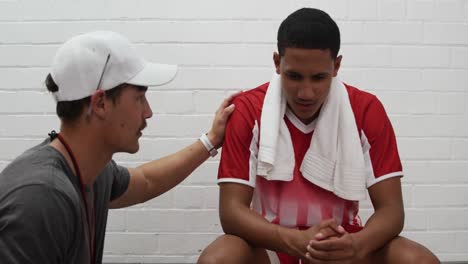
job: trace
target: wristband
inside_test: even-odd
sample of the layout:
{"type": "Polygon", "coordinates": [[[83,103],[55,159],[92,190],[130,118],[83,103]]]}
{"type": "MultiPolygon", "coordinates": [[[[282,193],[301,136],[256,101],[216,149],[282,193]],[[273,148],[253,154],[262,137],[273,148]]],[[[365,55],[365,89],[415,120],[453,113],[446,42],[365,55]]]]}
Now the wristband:
{"type": "Polygon", "coordinates": [[[207,134],[202,134],[200,138],[199,138],[202,143],[209,153],[211,157],[215,157],[218,153],[217,149],[215,148],[207,136],[207,134]]]}

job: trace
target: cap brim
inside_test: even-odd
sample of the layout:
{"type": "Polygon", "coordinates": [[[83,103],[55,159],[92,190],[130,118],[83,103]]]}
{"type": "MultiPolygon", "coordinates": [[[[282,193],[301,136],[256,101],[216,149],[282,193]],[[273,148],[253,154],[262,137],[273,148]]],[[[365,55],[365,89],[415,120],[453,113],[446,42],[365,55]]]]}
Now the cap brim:
{"type": "Polygon", "coordinates": [[[125,83],[141,86],[159,86],[168,83],[174,79],[177,73],[177,69],[178,69],[177,65],[159,64],[147,62],[144,68],[137,74],[132,78],[125,83]]]}

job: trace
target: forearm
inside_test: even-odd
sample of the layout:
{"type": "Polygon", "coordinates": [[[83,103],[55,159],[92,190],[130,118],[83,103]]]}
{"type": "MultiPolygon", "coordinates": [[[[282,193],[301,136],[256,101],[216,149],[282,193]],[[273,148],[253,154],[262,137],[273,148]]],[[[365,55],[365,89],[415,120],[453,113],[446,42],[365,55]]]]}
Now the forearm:
{"type": "Polygon", "coordinates": [[[358,251],[361,256],[366,256],[371,253],[384,246],[389,241],[397,236],[402,231],[404,223],[404,209],[398,206],[392,207],[388,207],[379,209],[370,217],[365,226],[364,229],[359,232],[352,234],[357,244],[358,251]]]}
{"type": "Polygon", "coordinates": [[[221,208],[221,222],[225,233],[240,237],[249,242],[253,247],[269,249],[270,250],[282,252],[295,256],[302,256],[305,252],[308,240],[304,236],[303,247],[297,248],[289,241],[293,241],[292,237],[301,237],[301,231],[294,229],[283,227],[269,222],[257,213],[246,207],[244,208],[226,209],[230,212],[224,212],[221,208]]]}
{"type": "Polygon", "coordinates": [[[209,158],[209,154],[207,150],[198,139],[196,142],[175,153],[162,158],[143,164],[138,167],[144,175],[148,183],[148,197],[145,199],[148,200],[160,195],[171,189],[188,177],[196,168],[209,158]]]}

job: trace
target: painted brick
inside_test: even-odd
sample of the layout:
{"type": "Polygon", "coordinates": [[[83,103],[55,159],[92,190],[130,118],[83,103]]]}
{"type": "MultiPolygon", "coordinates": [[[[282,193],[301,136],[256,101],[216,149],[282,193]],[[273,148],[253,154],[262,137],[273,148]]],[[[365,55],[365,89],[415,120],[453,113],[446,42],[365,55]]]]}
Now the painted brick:
{"type": "Polygon", "coordinates": [[[367,37],[367,32],[365,35],[364,30],[364,22],[362,22],[345,20],[343,21],[337,21],[338,26],[340,30],[340,36],[342,43],[346,45],[349,44],[361,44],[363,40],[367,37]]]}
{"type": "Polygon", "coordinates": [[[411,1],[407,1],[407,18],[411,20],[430,20],[434,18],[434,12],[435,14],[434,5],[434,1],[432,0],[413,0],[411,1]]]}
{"type": "MultiPolygon", "coordinates": [[[[221,90],[223,91],[227,89],[247,90],[258,86],[270,80],[274,71],[273,64],[273,60],[269,59],[267,63],[271,64],[265,68],[251,67],[196,67],[188,68],[183,66],[179,68],[179,71],[174,81],[161,87],[156,87],[159,89],[178,89],[191,90],[196,89],[203,90],[207,89],[212,90],[221,90]]],[[[270,54],[273,55],[273,50],[270,54]]]]}
{"type": "Polygon", "coordinates": [[[142,44],[138,46],[144,56],[149,60],[165,63],[185,65],[198,65],[243,66],[270,66],[272,62],[272,55],[276,48],[274,44],[213,44],[180,44],[176,45],[172,44],[142,44]]]}
{"type": "Polygon", "coordinates": [[[424,24],[424,43],[433,44],[459,45],[462,45],[468,42],[468,35],[467,37],[468,29],[468,25],[453,23],[439,23],[435,24],[424,24]]]}
{"type": "MultiPolygon", "coordinates": [[[[452,53],[451,58],[452,64],[451,66],[456,68],[460,68],[467,69],[468,67],[468,48],[460,48],[456,47],[458,48],[452,48],[452,53]]],[[[463,86],[466,87],[466,86],[467,85],[463,86]]]]}
{"type": "Polygon", "coordinates": [[[468,179],[465,174],[459,172],[464,172],[468,171],[468,162],[464,161],[425,161],[407,161],[403,163],[404,174],[403,181],[407,183],[420,184],[438,184],[461,183],[468,184],[468,179]]]}
{"type": "MultiPolygon", "coordinates": [[[[405,235],[429,247],[444,261],[468,261],[468,228],[465,222],[468,205],[467,189],[468,153],[468,45],[468,0],[366,0],[362,1],[292,0],[225,1],[211,0],[192,1],[178,0],[164,2],[147,0],[79,1],[0,1],[0,77],[0,170],[24,150],[42,141],[49,130],[58,128],[58,120],[55,116],[55,104],[42,84],[59,44],[75,34],[99,29],[119,31],[137,44],[137,51],[151,60],[179,65],[178,75],[172,83],[148,89],[148,98],[154,113],[140,142],[141,150],[135,155],[119,153],[114,157],[121,165],[134,166],[174,152],[196,141],[199,136],[210,128],[214,112],[225,96],[233,91],[253,88],[270,80],[274,70],[272,55],[276,48],[277,27],[289,13],[303,6],[325,9],[337,21],[341,32],[343,62],[339,77],[350,84],[375,94],[382,100],[392,121],[399,144],[405,175],[402,186],[406,215],[405,235]]],[[[175,189],[145,203],[110,212],[104,262],[119,263],[195,263],[201,250],[221,233],[218,215],[219,188],[216,183],[219,157],[210,159],[175,189]]],[[[374,210],[368,200],[361,203],[361,216],[364,223],[374,210]]]]}
{"type": "Polygon", "coordinates": [[[219,187],[217,186],[207,186],[202,188],[204,188],[203,198],[205,202],[204,206],[208,209],[218,209],[219,207],[219,187]]]}
{"type": "Polygon", "coordinates": [[[53,57],[58,47],[59,46],[53,45],[40,45],[42,46],[34,45],[0,45],[0,56],[3,60],[0,60],[0,67],[6,67],[4,66],[13,67],[42,67],[50,65],[52,63],[53,57]]]}
{"type": "Polygon", "coordinates": [[[390,117],[397,136],[404,137],[449,137],[454,136],[463,137],[468,134],[468,117],[465,115],[458,116],[454,115],[422,115],[420,116],[392,116],[390,117]]]}
{"type": "Polygon", "coordinates": [[[215,234],[198,234],[191,233],[187,234],[159,234],[160,250],[161,254],[176,254],[180,253],[187,254],[200,254],[205,247],[214,240],[218,236],[215,234]]]}
{"type": "Polygon", "coordinates": [[[153,254],[158,252],[158,235],[149,233],[140,233],[118,232],[107,232],[106,237],[104,248],[104,252],[107,254],[117,253],[124,254],[153,254]]]}
{"type": "Polygon", "coordinates": [[[44,84],[44,81],[48,73],[48,68],[0,68],[0,76],[2,76],[2,82],[0,85],[0,89],[18,90],[27,89],[33,89],[41,91],[46,91],[46,88],[44,84]],[[24,77],[27,76],[27,78],[24,77]]]}
{"type": "Polygon", "coordinates": [[[434,16],[435,20],[444,21],[459,21],[463,20],[464,16],[464,12],[463,8],[466,2],[467,1],[459,0],[437,0],[439,1],[435,1],[435,9],[438,12],[434,12],[434,16]]]}
{"type": "Polygon", "coordinates": [[[422,230],[426,230],[428,226],[427,221],[428,223],[428,214],[425,210],[421,209],[405,208],[405,217],[404,230],[411,231],[422,230]]]}
{"type": "Polygon", "coordinates": [[[223,101],[226,96],[227,96],[225,92],[221,91],[211,92],[206,92],[200,91],[202,92],[196,92],[194,96],[195,112],[198,113],[208,113],[212,114],[215,113],[218,108],[223,101]]]}
{"type": "Polygon", "coordinates": [[[204,201],[203,200],[203,195],[204,191],[203,188],[198,187],[186,186],[179,186],[174,189],[174,204],[175,208],[186,209],[190,209],[203,208],[204,201]]]}
{"type": "Polygon", "coordinates": [[[196,211],[186,211],[184,217],[185,218],[184,225],[184,229],[188,232],[197,232],[218,233],[222,233],[221,224],[220,226],[218,210],[202,211],[198,210],[196,211]]]}
{"type": "MultiPolygon", "coordinates": [[[[466,232],[460,232],[456,234],[456,246],[455,250],[458,252],[468,252],[468,232],[464,231],[466,232]]],[[[468,258],[465,258],[465,260],[468,259],[468,258]]]]}
{"type": "Polygon", "coordinates": [[[366,43],[389,44],[395,45],[396,44],[403,44],[418,43],[422,42],[423,38],[423,23],[403,23],[397,22],[393,23],[385,22],[368,22],[364,24],[363,29],[365,33],[363,39],[366,43]]]}
{"type": "Polygon", "coordinates": [[[30,92],[4,92],[0,91],[0,114],[5,113],[55,113],[55,108],[56,104],[50,94],[46,92],[36,92],[38,91],[30,92]]]}
{"type": "Polygon", "coordinates": [[[423,68],[439,68],[448,67],[450,64],[450,50],[444,47],[406,47],[396,46],[392,48],[392,66],[395,67],[423,68]]]}
{"type": "Polygon", "coordinates": [[[364,69],[360,70],[365,73],[364,74],[363,86],[373,90],[398,91],[418,91],[425,90],[425,87],[421,85],[422,74],[420,70],[414,69],[370,69],[364,69]]]}
{"type": "Polygon", "coordinates": [[[398,141],[399,152],[402,159],[409,160],[446,160],[450,159],[451,155],[451,147],[450,140],[446,139],[431,139],[409,138],[399,138],[398,141]],[[432,150],[437,149],[437,152],[432,150]]]}
{"type": "Polygon", "coordinates": [[[157,139],[143,138],[139,140],[140,144],[140,150],[134,154],[118,153],[114,155],[115,160],[128,161],[146,161],[156,159],[171,154],[184,147],[195,142],[195,139],[157,139]]]}
{"type": "Polygon", "coordinates": [[[208,132],[213,118],[214,113],[213,111],[213,115],[208,116],[208,115],[203,116],[195,115],[177,115],[155,114],[151,119],[147,120],[148,128],[142,132],[147,136],[181,137],[194,137],[198,138],[202,133],[208,132]]]}
{"type": "Polygon", "coordinates": [[[378,16],[382,19],[389,20],[404,20],[404,19],[406,12],[406,7],[405,5],[406,1],[400,0],[382,0],[380,3],[379,9],[380,15],[378,16]]]}
{"type": "Polygon", "coordinates": [[[174,191],[171,190],[142,204],[142,207],[156,209],[170,209],[174,207],[174,200],[173,195],[174,197],[174,191]]]}
{"type": "Polygon", "coordinates": [[[465,113],[465,106],[466,106],[468,102],[466,97],[465,97],[463,93],[441,93],[437,94],[437,100],[436,105],[437,109],[437,113],[441,114],[445,114],[462,115],[465,113]]]}
{"type": "Polygon", "coordinates": [[[362,0],[360,1],[352,1],[352,4],[350,4],[349,9],[349,18],[352,20],[373,20],[377,18],[377,1],[369,0],[362,0]]]}
{"type": "Polygon", "coordinates": [[[216,42],[272,42],[275,40],[277,28],[280,23],[269,21],[167,21],[163,20],[157,21],[131,21],[114,20],[110,21],[77,21],[47,22],[48,21],[22,23],[12,22],[0,23],[0,30],[6,34],[0,36],[0,42],[5,44],[24,43],[44,44],[51,43],[62,43],[74,35],[98,29],[115,31],[125,35],[132,41],[137,43],[144,42],[201,42],[205,43],[216,42]]]}
{"type": "Polygon", "coordinates": [[[147,94],[148,101],[152,107],[154,113],[165,113],[174,114],[193,113],[194,109],[193,96],[193,92],[179,92],[175,91],[167,92],[155,92],[149,91],[147,94]]]}
{"type": "Polygon", "coordinates": [[[217,181],[218,168],[219,164],[218,162],[208,161],[203,164],[194,171],[183,183],[183,184],[192,185],[215,185],[217,181]]]}
{"type": "Polygon", "coordinates": [[[314,5],[313,1],[307,0],[303,0],[303,1],[305,5],[304,6],[320,8],[321,9],[328,13],[330,16],[336,20],[345,19],[348,17],[349,10],[351,3],[350,5],[351,0],[337,0],[333,2],[324,0],[321,0],[319,4],[314,6],[314,5]]]}
{"type": "Polygon", "coordinates": [[[10,139],[0,138],[0,160],[7,161],[11,161],[26,150],[38,144],[44,140],[42,139],[10,139]]]}
{"type": "Polygon", "coordinates": [[[444,185],[420,185],[414,187],[414,205],[420,207],[428,207],[451,206],[462,206],[466,207],[468,204],[468,185],[462,185],[460,184],[456,186],[450,185],[442,186],[444,185]]]}
{"type": "Polygon", "coordinates": [[[362,69],[350,68],[342,67],[344,68],[340,68],[339,74],[339,78],[346,83],[350,85],[355,86],[363,90],[367,90],[365,89],[369,87],[365,85],[365,74],[363,70],[362,69]]]}
{"type": "Polygon", "coordinates": [[[453,158],[456,160],[468,160],[468,139],[455,139],[452,141],[453,147],[453,158]]]}
{"type": "Polygon", "coordinates": [[[184,224],[186,220],[184,211],[176,210],[166,210],[127,210],[126,214],[127,220],[126,229],[130,232],[181,232],[185,231],[184,224]],[[152,221],[148,221],[149,218],[152,221]]]}
{"type": "Polygon", "coordinates": [[[422,79],[422,84],[424,89],[431,90],[444,91],[442,92],[451,91],[468,91],[468,86],[463,84],[468,80],[468,71],[464,70],[428,70],[423,70],[422,79]]]}
{"type": "Polygon", "coordinates": [[[124,209],[121,209],[117,210],[110,210],[109,212],[107,224],[107,232],[116,232],[121,231],[119,232],[125,231],[126,225],[126,213],[124,209]]]}
{"type": "Polygon", "coordinates": [[[425,93],[421,92],[417,93],[407,92],[376,92],[376,94],[381,101],[384,105],[387,113],[392,114],[429,114],[437,112],[437,98],[435,94],[431,93],[425,93]]]}
{"type": "Polygon", "coordinates": [[[428,229],[433,230],[455,230],[457,229],[464,230],[468,229],[468,221],[466,221],[468,214],[468,209],[464,208],[442,208],[440,209],[432,209],[427,211],[428,218],[427,219],[428,225],[428,229]]]}
{"type": "Polygon", "coordinates": [[[59,117],[51,115],[9,115],[0,115],[0,124],[9,124],[4,126],[0,127],[0,137],[41,137],[46,138],[48,133],[52,130],[58,131],[60,127],[59,117]]]}
{"type": "Polygon", "coordinates": [[[391,66],[392,55],[392,51],[390,47],[384,46],[363,46],[365,45],[353,46],[349,45],[347,46],[343,46],[342,51],[343,56],[346,58],[342,64],[345,67],[380,67],[391,66]]]}

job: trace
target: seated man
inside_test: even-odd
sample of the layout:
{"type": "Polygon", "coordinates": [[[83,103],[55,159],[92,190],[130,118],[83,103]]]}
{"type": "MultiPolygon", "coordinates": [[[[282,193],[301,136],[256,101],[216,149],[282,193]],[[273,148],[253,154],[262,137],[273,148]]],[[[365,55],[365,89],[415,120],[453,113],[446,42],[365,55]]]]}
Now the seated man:
{"type": "Polygon", "coordinates": [[[304,8],[293,13],[282,22],[278,32],[278,52],[273,55],[276,72],[270,82],[242,94],[235,99],[236,110],[228,123],[219,171],[220,199],[220,220],[225,233],[205,249],[199,259],[199,263],[439,263],[438,259],[429,250],[415,242],[399,236],[404,224],[404,212],[400,179],[403,173],[392,126],[380,101],[373,95],[341,82],[337,78],[342,56],[338,55],[340,44],[340,34],[336,23],[324,12],[316,9],[304,8]],[[365,199],[368,191],[375,211],[363,227],[358,215],[359,201],[365,199]]]}

